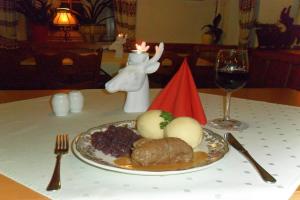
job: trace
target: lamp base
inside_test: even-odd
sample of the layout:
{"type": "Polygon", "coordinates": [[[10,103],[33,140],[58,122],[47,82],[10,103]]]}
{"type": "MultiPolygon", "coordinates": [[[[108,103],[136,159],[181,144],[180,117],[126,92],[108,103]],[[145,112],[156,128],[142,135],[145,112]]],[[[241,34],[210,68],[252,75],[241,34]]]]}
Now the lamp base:
{"type": "MultiPolygon", "coordinates": [[[[48,41],[51,42],[65,42],[65,33],[62,29],[55,31],[49,31],[48,41]]],[[[84,42],[84,39],[82,35],[78,31],[74,30],[70,30],[69,33],[69,38],[67,35],[67,41],[70,42],[84,42]]]]}
{"type": "Polygon", "coordinates": [[[66,42],[70,40],[70,34],[69,30],[65,29],[63,30],[64,32],[64,41],[66,42]]]}

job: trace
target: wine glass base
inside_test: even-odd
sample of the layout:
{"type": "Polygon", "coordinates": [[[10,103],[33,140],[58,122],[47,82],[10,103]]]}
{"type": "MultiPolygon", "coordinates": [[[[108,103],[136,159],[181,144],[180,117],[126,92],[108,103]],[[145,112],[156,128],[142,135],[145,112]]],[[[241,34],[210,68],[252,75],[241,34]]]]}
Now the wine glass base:
{"type": "Polygon", "coordinates": [[[209,126],[218,129],[234,131],[241,131],[248,128],[248,125],[246,123],[238,121],[233,119],[225,120],[222,118],[218,118],[213,120],[208,123],[209,126]]]}

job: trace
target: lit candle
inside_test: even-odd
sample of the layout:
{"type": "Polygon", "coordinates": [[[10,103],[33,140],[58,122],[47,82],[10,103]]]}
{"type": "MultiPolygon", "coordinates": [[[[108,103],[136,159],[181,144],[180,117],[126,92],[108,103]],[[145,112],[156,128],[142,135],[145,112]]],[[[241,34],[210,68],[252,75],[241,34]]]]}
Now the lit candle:
{"type": "Polygon", "coordinates": [[[141,44],[141,45],[136,44],[136,50],[132,50],[132,53],[129,54],[128,61],[127,63],[130,64],[135,64],[142,63],[148,59],[149,59],[149,56],[147,52],[149,50],[149,46],[146,45],[146,42],[143,41],[141,44]]]}
{"type": "Polygon", "coordinates": [[[145,44],[147,43],[143,41],[141,44],[142,45],[135,44],[136,48],[136,50],[131,50],[134,52],[138,54],[140,54],[144,53],[148,51],[150,47],[145,44]]]}

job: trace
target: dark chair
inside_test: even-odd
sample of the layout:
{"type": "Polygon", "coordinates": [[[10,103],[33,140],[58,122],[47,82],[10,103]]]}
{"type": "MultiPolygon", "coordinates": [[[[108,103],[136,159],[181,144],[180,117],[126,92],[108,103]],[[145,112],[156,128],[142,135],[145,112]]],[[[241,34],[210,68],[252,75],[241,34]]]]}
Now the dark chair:
{"type": "Polygon", "coordinates": [[[15,74],[17,67],[17,63],[14,58],[13,55],[15,51],[14,50],[0,49],[0,89],[7,89],[9,85],[11,85],[12,80],[11,79],[17,74],[15,74]]]}
{"type": "Polygon", "coordinates": [[[183,61],[183,57],[182,57],[177,54],[173,52],[171,52],[165,51],[162,55],[160,59],[159,58],[160,65],[159,69],[154,73],[149,75],[150,85],[150,87],[155,88],[161,88],[165,86],[171,79],[177,71],[181,65],[183,61]]]}
{"type": "Polygon", "coordinates": [[[203,46],[195,46],[193,51],[189,57],[188,58],[192,74],[193,74],[194,80],[197,87],[198,88],[212,88],[216,87],[214,81],[214,65],[216,58],[217,53],[219,49],[217,48],[207,48],[209,47],[203,48],[203,46]]]}
{"type": "Polygon", "coordinates": [[[256,49],[251,51],[250,58],[250,75],[248,83],[248,87],[257,87],[280,88],[284,88],[286,87],[294,89],[300,89],[300,83],[299,79],[300,69],[300,60],[298,55],[290,54],[284,51],[276,50],[271,51],[269,50],[262,50],[256,49]]]}
{"type": "Polygon", "coordinates": [[[62,51],[55,53],[48,52],[42,53],[37,54],[35,57],[39,71],[43,80],[43,86],[48,89],[73,89],[96,88],[103,88],[105,83],[110,77],[104,72],[100,69],[101,65],[102,53],[102,48],[96,52],[84,52],[66,51],[62,51]]]}
{"type": "Polygon", "coordinates": [[[291,69],[289,81],[288,80],[287,87],[288,87],[292,89],[295,89],[300,91],[300,64],[296,66],[295,66],[291,69]]]}
{"type": "Polygon", "coordinates": [[[253,50],[249,52],[249,65],[250,63],[249,72],[249,79],[247,83],[247,86],[254,88],[262,88],[265,86],[264,84],[268,68],[268,61],[263,57],[255,55],[257,54],[253,50]]]}
{"type": "Polygon", "coordinates": [[[0,49],[0,89],[39,89],[41,85],[39,79],[38,72],[36,68],[31,66],[22,66],[21,67],[20,62],[27,56],[24,54],[27,50],[23,48],[20,48],[16,49],[0,49]]]}

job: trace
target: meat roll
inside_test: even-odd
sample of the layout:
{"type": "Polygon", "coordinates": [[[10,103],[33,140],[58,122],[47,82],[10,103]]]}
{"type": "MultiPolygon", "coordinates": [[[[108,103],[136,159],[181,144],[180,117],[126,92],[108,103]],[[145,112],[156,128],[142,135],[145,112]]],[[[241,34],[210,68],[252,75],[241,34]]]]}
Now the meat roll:
{"type": "Polygon", "coordinates": [[[193,160],[193,151],[192,147],[182,140],[178,138],[168,137],[169,138],[157,139],[140,139],[134,143],[134,147],[131,156],[133,162],[142,166],[156,165],[161,164],[167,164],[183,162],[189,162],[193,160]]]}

